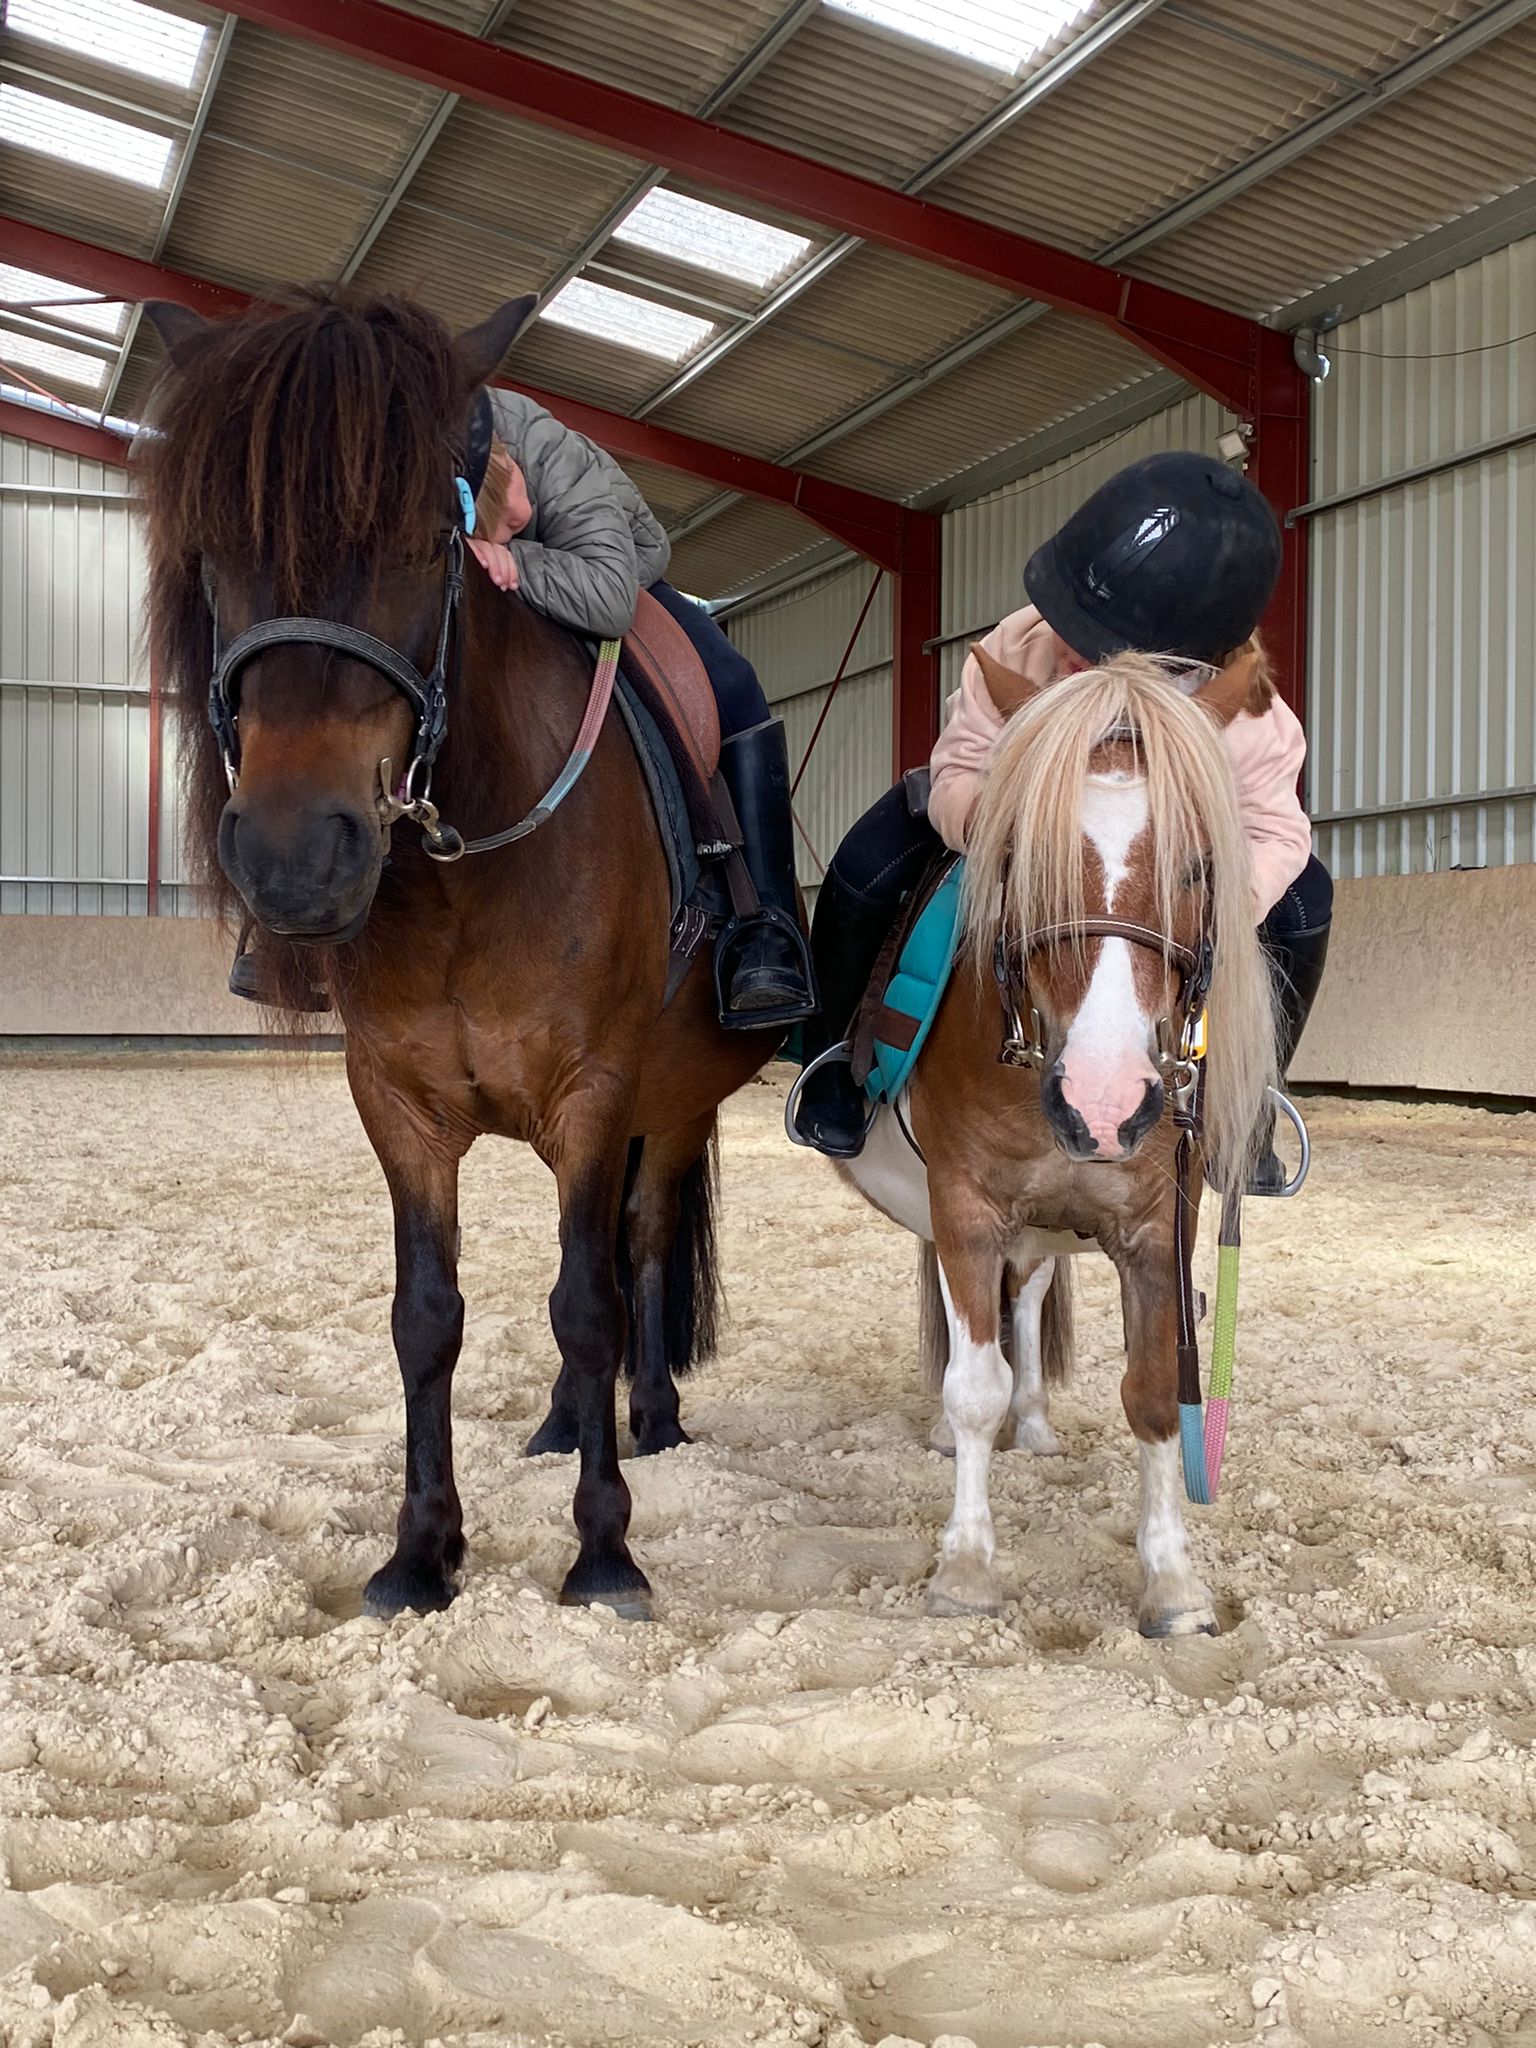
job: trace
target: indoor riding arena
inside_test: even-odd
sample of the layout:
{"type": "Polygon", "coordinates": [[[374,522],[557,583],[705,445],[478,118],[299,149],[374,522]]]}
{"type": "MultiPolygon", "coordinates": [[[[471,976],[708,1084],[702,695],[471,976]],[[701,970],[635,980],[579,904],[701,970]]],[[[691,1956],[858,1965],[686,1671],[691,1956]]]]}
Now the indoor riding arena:
{"type": "MultiPolygon", "coordinates": [[[[1536,0],[240,0],[8,0],[0,38],[0,2044],[25,2048],[1536,2048],[1536,135],[1536,0]],[[1033,1214],[1075,1290],[1076,1369],[978,1464],[956,1377],[984,1358],[1025,1387],[1021,1254],[997,1255],[982,1337],[953,1280],[920,1118],[901,1155],[939,1234],[951,1368],[940,1390],[921,1364],[917,1241],[784,1127],[796,1070],[777,1031],[723,1031],[722,915],[664,923],[688,887],[646,792],[719,792],[679,745],[637,773],[635,691],[540,591],[566,546],[549,446],[589,508],[622,506],[627,623],[650,576],[701,602],[756,675],[788,743],[776,817],[811,913],[845,833],[931,751],[973,645],[1028,603],[1067,680],[1095,660],[1037,598],[1036,555],[1126,466],[1184,451],[1277,537],[1259,631],[1274,683],[1212,741],[1254,844],[1238,727],[1295,733],[1279,791],[1334,887],[1326,978],[1287,1071],[1311,1163],[1293,1198],[1245,1201],[1230,1409],[1217,1410],[1238,1258],[1218,1199],[1156,1278],[1200,1322],[1191,1505],[1142,1497],[1178,1440],[1130,1428],[1134,1307],[1090,1229],[1033,1214]],[[231,330],[259,351],[314,282],[427,309],[367,316],[428,377],[381,386],[295,349],[271,410],[252,355],[201,441],[179,438],[231,330]],[[359,918],[284,922],[250,822],[305,806],[370,868],[359,918]],[[719,1103],[721,1328],[666,1427],[679,1271],[708,1269],[705,1137],[719,1103]],[[471,524],[480,387],[527,492],[509,542],[471,524]],[[996,1538],[989,1598],[937,1599],[931,1581],[978,1486],[996,1538]],[[665,1112],[692,1103],[676,1242],[641,1235],[665,1112]],[[1161,1627],[1142,1570],[1180,1515],[1207,1608],[1161,1627]],[[208,477],[244,461],[250,520],[294,521],[288,555],[230,546],[208,477]],[[288,1009],[227,992],[245,904],[288,1009]],[[367,728],[344,803],[309,745],[367,728]],[[475,653],[512,632],[556,649],[508,680],[475,653]],[[449,841],[522,819],[525,837],[434,866],[449,841]],[[442,516],[413,555],[418,477],[442,516]],[[489,1136],[514,1098],[531,1145],[489,1136]]],[[[1094,1165],[1051,1108],[1050,1008],[1018,1070],[987,1056],[980,1175],[1027,1125],[1071,1187],[1120,1188],[1199,1128],[1203,1089],[1156,1038],[1147,1151],[1094,1165]]],[[[1200,923],[1195,995],[1171,932],[1118,923],[1107,851],[1105,913],[1071,930],[1164,986],[1184,1055],[1223,935],[1200,923]]],[[[1218,688],[1234,641],[1188,646],[1170,623],[1150,690],[1218,688]]],[[[1002,1050],[1019,1052],[1039,985],[999,938],[1002,1050]]],[[[1149,500],[1125,545],[1154,557],[1180,519],[1149,500]]],[[[1089,616],[1131,557],[1110,548],[1076,587],[1089,616]]],[[[1212,552],[1186,587],[1190,616],[1228,573],[1212,552]]],[[[302,347],[362,327],[328,299],[302,347]]],[[[1276,1152],[1294,1185],[1301,1145],[1282,1115],[1276,1152]]],[[[1165,1163],[1147,1200],[1184,1217],[1165,1163]]],[[[1050,718],[1043,686],[1006,729],[1050,718]]],[[[1213,993],[1205,1071],[1225,1055],[1213,993]]]]}

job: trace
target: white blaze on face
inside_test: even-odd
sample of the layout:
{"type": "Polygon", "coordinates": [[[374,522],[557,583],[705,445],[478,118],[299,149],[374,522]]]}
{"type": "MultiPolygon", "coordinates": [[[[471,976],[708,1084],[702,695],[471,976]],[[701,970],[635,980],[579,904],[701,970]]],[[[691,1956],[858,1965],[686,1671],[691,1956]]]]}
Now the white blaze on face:
{"type": "MultiPolygon", "coordinates": [[[[1133,946],[1124,939],[1102,940],[1088,989],[1068,1033],[1062,1056],[1062,1089],[1065,1099],[1082,1118],[1102,1157],[1113,1159],[1123,1156],[1119,1128],[1141,1108],[1148,1085],[1158,1078],[1149,1055],[1150,1021],[1135,988],[1133,946]]],[[[1119,770],[1087,778],[1082,797],[1082,828],[1101,860],[1105,880],[1106,914],[1115,915],[1117,894],[1129,872],[1132,851],[1148,824],[1148,798],[1145,778],[1119,770]]]]}

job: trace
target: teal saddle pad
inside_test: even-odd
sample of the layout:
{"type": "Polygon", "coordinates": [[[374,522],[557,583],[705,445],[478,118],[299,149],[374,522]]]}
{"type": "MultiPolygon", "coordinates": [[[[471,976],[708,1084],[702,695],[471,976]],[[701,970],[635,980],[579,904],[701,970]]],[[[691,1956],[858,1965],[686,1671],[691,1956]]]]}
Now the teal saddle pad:
{"type": "Polygon", "coordinates": [[[919,915],[904,944],[894,972],[884,994],[873,1043],[871,1068],[864,1085],[870,1098],[878,1102],[895,1102],[910,1078],[950,980],[958,940],[965,862],[960,859],[948,870],[919,915]],[[907,1043],[895,1044],[881,1035],[881,1027],[900,1026],[895,1035],[907,1043]]]}

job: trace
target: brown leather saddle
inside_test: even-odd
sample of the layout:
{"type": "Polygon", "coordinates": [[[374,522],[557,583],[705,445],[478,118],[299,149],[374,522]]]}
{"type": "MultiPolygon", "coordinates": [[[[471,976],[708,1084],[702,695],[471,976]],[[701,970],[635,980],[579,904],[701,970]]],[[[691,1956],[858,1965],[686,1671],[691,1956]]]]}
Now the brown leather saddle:
{"type": "Polygon", "coordinates": [[[640,592],[634,623],[623,644],[626,672],[639,688],[643,682],[654,702],[650,707],[665,731],[682,745],[699,782],[707,791],[719,768],[721,737],[717,702],[706,671],[691,641],[672,615],[647,591],[640,592]]]}
{"type": "MultiPolygon", "coordinates": [[[[672,960],[665,1000],[670,1001],[699,948],[733,921],[752,917],[761,905],[743,856],[743,832],[727,785],[720,771],[721,737],[718,707],[708,673],[683,628],[649,592],[641,592],[632,629],[623,642],[620,673],[665,741],[686,806],[694,856],[711,865],[724,885],[724,900],[705,883],[702,902],[689,895],[676,905],[670,938],[672,960]]],[[[665,836],[667,823],[658,805],[658,825],[665,836]]]]}

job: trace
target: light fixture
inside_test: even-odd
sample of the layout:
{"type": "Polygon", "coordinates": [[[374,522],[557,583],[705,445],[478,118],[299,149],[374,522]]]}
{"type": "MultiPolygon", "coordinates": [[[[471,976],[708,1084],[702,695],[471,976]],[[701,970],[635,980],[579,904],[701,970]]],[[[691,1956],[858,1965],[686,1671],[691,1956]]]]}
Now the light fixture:
{"type": "Polygon", "coordinates": [[[151,188],[162,185],[173,146],[172,138],[76,106],[67,102],[0,82],[0,141],[53,156],[80,167],[151,188]]]}
{"type": "Polygon", "coordinates": [[[614,231],[614,239],[762,288],[777,282],[812,246],[808,238],[671,190],[656,187],[635,207],[614,231]]]}
{"type": "Polygon", "coordinates": [[[1298,368],[1314,382],[1322,382],[1330,375],[1331,360],[1323,344],[1323,338],[1341,323],[1343,316],[1342,308],[1335,307],[1317,316],[1309,325],[1299,328],[1292,333],[1293,356],[1298,368]]]}
{"type": "Polygon", "coordinates": [[[1092,0],[824,0],[829,9],[864,19],[899,35],[934,46],[952,54],[1011,75],[1058,34],[1086,13],[1092,0]]]}
{"type": "Polygon", "coordinates": [[[611,343],[679,363],[715,331],[713,323],[650,300],[578,277],[572,280],[541,309],[539,318],[611,343]]]}
{"type": "Polygon", "coordinates": [[[1249,455],[1248,437],[1241,429],[1234,429],[1222,433],[1217,439],[1217,450],[1224,462],[1239,469],[1245,469],[1249,455]]]}

